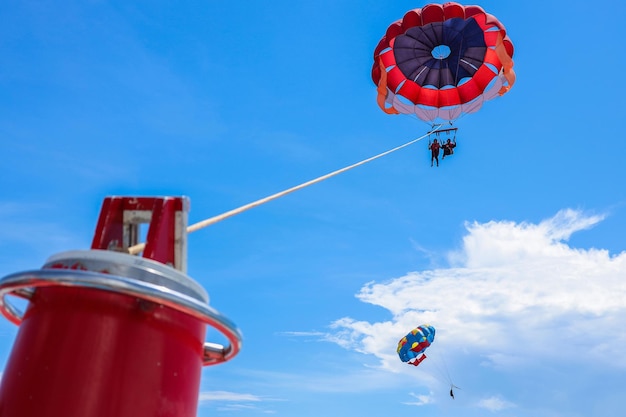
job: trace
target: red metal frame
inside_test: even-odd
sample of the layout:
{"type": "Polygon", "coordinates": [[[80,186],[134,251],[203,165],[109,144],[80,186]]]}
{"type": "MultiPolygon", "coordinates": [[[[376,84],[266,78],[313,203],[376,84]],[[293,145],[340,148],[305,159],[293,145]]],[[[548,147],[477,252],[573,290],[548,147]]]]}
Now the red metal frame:
{"type": "Polygon", "coordinates": [[[131,247],[139,243],[140,233],[140,225],[148,222],[149,226],[146,237],[146,243],[142,256],[168,265],[186,273],[187,232],[187,219],[190,203],[188,197],[135,197],[113,196],[105,198],[103,202],[94,237],[92,242],[91,249],[126,251],[131,247]]]}

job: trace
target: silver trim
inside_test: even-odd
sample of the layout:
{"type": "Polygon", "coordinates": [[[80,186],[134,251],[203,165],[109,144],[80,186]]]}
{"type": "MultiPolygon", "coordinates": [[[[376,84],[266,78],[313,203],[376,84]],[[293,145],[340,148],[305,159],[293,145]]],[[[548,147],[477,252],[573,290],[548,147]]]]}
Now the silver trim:
{"type": "Polygon", "coordinates": [[[226,362],[238,354],[241,348],[242,336],[240,330],[227,318],[213,308],[193,297],[170,289],[164,286],[140,280],[121,277],[114,275],[88,271],[60,269],[40,269],[12,274],[0,279],[0,312],[9,320],[18,326],[21,322],[24,313],[5,299],[9,294],[23,298],[30,299],[36,288],[54,286],[83,287],[115,292],[155,302],[192,316],[221,332],[228,340],[230,344],[226,346],[205,342],[204,347],[203,365],[207,366],[226,362]]]}
{"type": "Polygon", "coordinates": [[[146,258],[108,250],[76,250],[63,252],[50,256],[46,261],[42,269],[68,269],[75,270],[74,265],[80,265],[79,270],[85,270],[104,273],[124,277],[131,278],[164,286],[209,304],[209,297],[205,289],[183,272],[165,264],[146,258]],[[61,266],[52,266],[56,264],[61,266]]]}

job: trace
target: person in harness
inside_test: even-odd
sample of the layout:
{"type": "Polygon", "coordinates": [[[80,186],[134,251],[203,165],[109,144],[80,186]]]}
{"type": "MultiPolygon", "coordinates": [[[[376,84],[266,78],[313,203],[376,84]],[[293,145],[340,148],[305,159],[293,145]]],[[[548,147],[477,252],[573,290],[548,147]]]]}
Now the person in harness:
{"type": "Polygon", "coordinates": [[[433,142],[429,144],[429,148],[431,151],[431,167],[433,166],[433,162],[436,161],[437,168],[439,165],[439,154],[441,146],[440,145],[437,139],[433,139],[435,140],[433,142]]]}
{"type": "Polygon", "coordinates": [[[454,393],[453,389],[456,388],[460,388],[458,387],[453,384],[452,383],[450,387],[450,391],[449,393],[451,398],[454,399],[455,397],[454,398],[454,393]]]}
{"type": "Polygon", "coordinates": [[[447,141],[442,145],[443,151],[443,155],[442,160],[445,159],[445,156],[453,155],[454,151],[455,146],[456,148],[456,143],[451,141],[451,139],[447,139],[447,141]]]}

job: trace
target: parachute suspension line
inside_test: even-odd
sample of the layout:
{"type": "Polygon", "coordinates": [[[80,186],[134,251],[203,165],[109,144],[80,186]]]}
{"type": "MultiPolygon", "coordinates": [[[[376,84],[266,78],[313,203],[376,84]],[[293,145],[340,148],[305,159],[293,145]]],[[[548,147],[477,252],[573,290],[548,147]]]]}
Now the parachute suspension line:
{"type": "Polygon", "coordinates": [[[442,361],[445,373],[446,376],[451,386],[454,385],[448,369],[447,364],[445,358],[445,354],[444,356],[443,351],[441,357],[442,357],[442,361]]]}
{"type": "Polygon", "coordinates": [[[443,360],[440,356],[442,356],[440,352],[435,353],[431,352],[429,358],[433,367],[435,368],[436,372],[436,378],[441,382],[445,384],[452,384],[450,376],[446,366],[443,360]]]}
{"type": "Polygon", "coordinates": [[[453,389],[460,389],[460,387],[456,386],[453,381],[448,368],[445,358],[445,352],[441,349],[436,355],[431,354],[430,358],[433,363],[433,365],[437,370],[439,377],[440,381],[447,385],[449,385],[452,398],[454,398],[453,393],[453,389]]]}
{"type": "MultiPolygon", "coordinates": [[[[432,131],[424,135],[394,148],[341,169],[332,172],[301,184],[258,200],[221,214],[204,220],[191,225],[187,227],[187,233],[191,233],[214,224],[231,217],[294,192],[325,180],[372,161],[409,146],[429,136],[432,131]]],[[[128,248],[128,252],[133,255],[141,253],[145,248],[145,243],[141,243],[128,248]]],[[[441,128],[441,124],[437,129],[441,128]]]]}

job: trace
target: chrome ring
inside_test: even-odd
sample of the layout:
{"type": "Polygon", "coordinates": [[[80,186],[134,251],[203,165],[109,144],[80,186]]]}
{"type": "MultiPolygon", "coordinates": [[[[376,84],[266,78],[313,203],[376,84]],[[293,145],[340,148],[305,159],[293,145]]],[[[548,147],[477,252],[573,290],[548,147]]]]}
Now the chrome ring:
{"type": "Polygon", "coordinates": [[[215,328],[228,339],[229,345],[225,347],[219,344],[205,342],[203,349],[203,366],[213,365],[225,362],[237,355],[241,348],[242,335],[237,327],[227,318],[209,306],[189,296],[165,287],[138,280],[112,275],[88,271],[57,269],[43,269],[17,273],[9,275],[0,280],[0,313],[17,326],[22,322],[24,312],[6,300],[6,296],[10,294],[23,298],[30,299],[35,289],[41,287],[61,286],[74,287],[83,287],[114,292],[139,298],[157,303],[194,317],[206,324],[215,328]]]}

